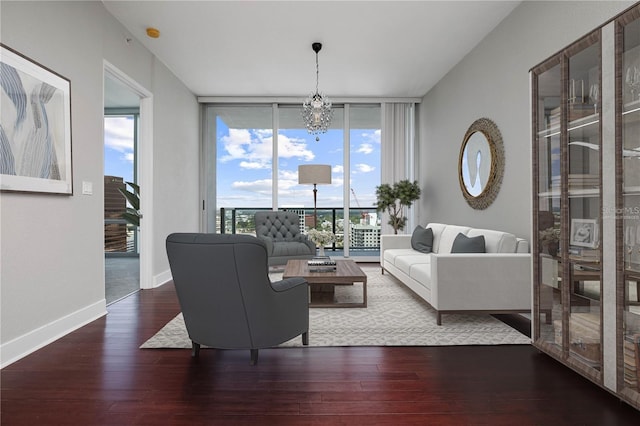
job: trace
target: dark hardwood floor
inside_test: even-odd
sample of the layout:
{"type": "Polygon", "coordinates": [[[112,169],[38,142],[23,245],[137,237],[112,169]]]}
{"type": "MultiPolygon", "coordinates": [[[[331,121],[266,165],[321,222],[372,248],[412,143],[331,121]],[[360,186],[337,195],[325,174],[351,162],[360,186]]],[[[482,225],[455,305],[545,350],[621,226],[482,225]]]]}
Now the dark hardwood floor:
{"type": "Polygon", "coordinates": [[[640,425],[640,413],[530,346],[295,348],[261,350],[259,365],[249,366],[249,351],[202,350],[200,360],[191,359],[189,350],[140,350],[139,346],[179,312],[173,285],[166,285],[157,289],[141,291],[109,306],[109,314],[0,371],[1,391],[0,422],[4,425],[150,425],[274,424],[425,425],[640,425]]]}

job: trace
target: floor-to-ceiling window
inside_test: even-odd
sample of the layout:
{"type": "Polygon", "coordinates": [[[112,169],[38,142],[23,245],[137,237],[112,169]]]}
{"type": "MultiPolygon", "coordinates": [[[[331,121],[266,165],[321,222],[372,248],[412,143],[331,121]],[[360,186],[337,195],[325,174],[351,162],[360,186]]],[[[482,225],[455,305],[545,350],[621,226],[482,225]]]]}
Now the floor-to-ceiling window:
{"type": "Polygon", "coordinates": [[[208,209],[207,228],[210,232],[237,233],[251,233],[255,231],[252,219],[256,209],[270,209],[272,205],[273,161],[273,114],[271,105],[231,105],[208,108],[206,123],[209,142],[205,147],[205,155],[208,170],[207,187],[207,203],[215,205],[215,209],[208,209]]]}
{"type": "Polygon", "coordinates": [[[310,135],[303,126],[300,105],[265,104],[261,105],[231,105],[211,105],[206,108],[204,129],[205,135],[204,156],[205,178],[205,229],[209,232],[240,233],[254,233],[253,215],[257,209],[292,209],[300,211],[302,227],[310,225],[314,207],[313,186],[298,184],[298,166],[308,164],[325,164],[331,166],[332,181],[331,185],[317,185],[317,227],[334,230],[341,237],[333,250],[348,255],[356,255],[377,250],[379,246],[379,221],[375,211],[375,187],[380,184],[380,105],[336,105],[330,130],[318,136],[310,135]],[[343,241],[350,241],[347,247],[343,247],[343,241]]]}
{"type": "Polygon", "coordinates": [[[381,114],[380,105],[350,105],[349,110],[349,142],[350,147],[349,188],[351,195],[350,209],[349,252],[366,255],[370,252],[379,248],[380,234],[380,221],[378,213],[372,208],[376,203],[376,188],[381,182],[381,114]]]}

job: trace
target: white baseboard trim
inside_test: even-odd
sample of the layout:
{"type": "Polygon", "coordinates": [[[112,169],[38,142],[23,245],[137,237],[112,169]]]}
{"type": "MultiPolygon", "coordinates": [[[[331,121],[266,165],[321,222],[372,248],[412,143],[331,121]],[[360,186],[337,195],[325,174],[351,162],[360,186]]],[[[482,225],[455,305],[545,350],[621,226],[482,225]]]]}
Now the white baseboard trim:
{"type": "Polygon", "coordinates": [[[106,305],[106,299],[102,300],[42,326],[12,340],[0,345],[0,368],[3,368],[13,363],[81,327],[107,314],[106,305]]]}
{"type": "Polygon", "coordinates": [[[160,286],[172,280],[172,275],[170,270],[167,270],[153,277],[153,288],[159,287],[160,286]]]}

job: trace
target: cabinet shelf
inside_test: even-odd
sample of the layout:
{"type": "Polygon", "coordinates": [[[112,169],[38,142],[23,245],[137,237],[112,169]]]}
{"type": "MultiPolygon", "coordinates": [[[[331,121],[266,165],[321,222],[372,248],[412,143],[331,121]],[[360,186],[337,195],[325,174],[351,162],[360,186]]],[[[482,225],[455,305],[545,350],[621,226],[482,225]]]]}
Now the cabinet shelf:
{"type": "Polygon", "coordinates": [[[587,127],[592,126],[597,130],[599,127],[599,114],[591,114],[593,115],[586,116],[569,122],[567,130],[570,132],[587,127]]]}
{"type": "Polygon", "coordinates": [[[631,196],[640,195],[640,186],[629,186],[623,188],[623,195],[626,196],[631,196]]]}
{"type": "MultiPolygon", "coordinates": [[[[579,118],[569,122],[567,131],[571,132],[580,129],[586,128],[592,126],[597,129],[599,124],[599,114],[592,114],[587,116],[579,118]]],[[[561,129],[559,125],[554,125],[538,132],[539,137],[547,138],[560,135],[561,129]]]]}
{"type": "Polygon", "coordinates": [[[569,189],[568,194],[569,198],[578,198],[599,197],[600,195],[600,190],[597,188],[580,188],[578,189],[569,189]]]}
{"type": "Polygon", "coordinates": [[[621,114],[624,116],[633,115],[639,115],[640,117],[640,100],[636,100],[636,101],[629,102],[623,105],[623,111],[625,111],[621,114]]]}

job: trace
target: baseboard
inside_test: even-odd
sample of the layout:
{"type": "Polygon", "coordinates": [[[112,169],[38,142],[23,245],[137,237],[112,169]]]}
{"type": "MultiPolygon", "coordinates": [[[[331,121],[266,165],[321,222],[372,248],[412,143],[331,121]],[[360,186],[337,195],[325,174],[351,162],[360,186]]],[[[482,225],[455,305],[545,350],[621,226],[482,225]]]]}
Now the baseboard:
{"type": "Polygon", "coordinates": [[[153,277],[153,288],[159,287],[160,286],[172,280],[172,275],[170,270],[167,270],[153,277]]]}
{"type": "Polygon", "coordinates": [[[105,298],[102,300],[56,320],[5,343],[0,346],[0,368],[3,368],[13,363],[47,345],[62,337],[107,314],[105,298]]]}

